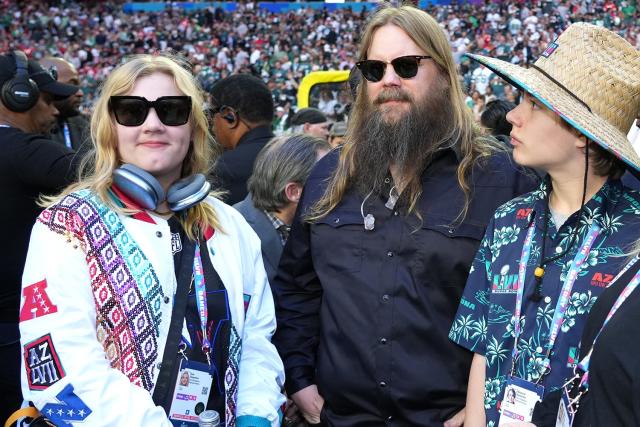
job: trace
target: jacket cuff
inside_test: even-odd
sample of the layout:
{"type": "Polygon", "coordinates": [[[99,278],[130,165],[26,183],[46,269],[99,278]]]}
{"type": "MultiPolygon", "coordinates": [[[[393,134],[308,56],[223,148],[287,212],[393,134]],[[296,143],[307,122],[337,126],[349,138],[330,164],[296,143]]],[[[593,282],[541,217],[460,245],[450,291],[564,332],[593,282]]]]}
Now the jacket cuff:
{"type": "Polygon", "coordinates": [[[248,415],[245,415],[237,417],[236,422],[236,427],[271,427],[271,422],[266,418],[256,416],[248,415]]]}
{"type": "Polygon", "coordinates": [[[315,380],[314,369],[309,367],[295,367],[286,370],[286,376],[285,388],[288,395],[290,396],[300,390],[308,386],[315,384],[315,380]]]}

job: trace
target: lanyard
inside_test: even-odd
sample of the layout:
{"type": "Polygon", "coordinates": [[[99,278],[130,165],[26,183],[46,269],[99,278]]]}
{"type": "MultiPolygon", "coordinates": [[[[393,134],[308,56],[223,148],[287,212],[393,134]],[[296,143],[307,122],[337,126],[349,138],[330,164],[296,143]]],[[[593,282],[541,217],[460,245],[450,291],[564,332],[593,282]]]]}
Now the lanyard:
{"type": "Polygon", "coordinates": [[[72,144],[69,127],[66,121],[65,123],[64,121],[63,132],[65,140],[65,145],[69,148],[71,149],[72,148],[72,144]]]}
{"type": "MultiPolygon", "coordinates": [[[[620,294],[608,313],[600,329],[595,337],[591,347],[587,355],[577,366],[584,372],[579,385],[587,391],[588,387],[589,369],[590,359],[597,340],[602,331],[621,306],[628,298],[638,286],[640,283],[640,271],[638,271],[620,294]]],[[[624,274],[639,260],[638,255],[631,260],[619,274],[615,277],[610,286],[620,277],[624,274]]]]}
{"type": "MultiPolygon", "coordinates": [[[[583,264],[588,257],[591,247],[601,230],[599,226],[594,222],[590,228],[574,258],[569,271],[563,285],[554,313],[549,334],[549,341],[547,345],[547,351],[542,363],[545,368],[545,374],[549,372],[550,368],[550,355],[562,325],[566,311],[569,305],[572,288],[577,278],[583,264]]],[[[522,307],[527,263],[530,255],[535,226],[535,221],[529,226],[523,247],[518,272],[518,290],[516,296],[516,305],[514,311],[514,333],[515,337],[514,346],[512,352],[512,366],[511,375],[514,374],[516,360],[518,355],[518,343],[521,332],[521,323],[522,307]]],[[[542,379],[543,375],[541,375],[538,381],[542,379]]]]}
{"type": "Polygon", "coordinates": [[[210,355],[210,342],[207,336],[207,325],[208,313],[206,289],[204,273],[203,269],[199,243],[195,242],[195,252],[193,268],[193,273],[195,288],[196,302],[202,330],[202,350],[207,359],[209,366],[211,366],[210,355]]]}

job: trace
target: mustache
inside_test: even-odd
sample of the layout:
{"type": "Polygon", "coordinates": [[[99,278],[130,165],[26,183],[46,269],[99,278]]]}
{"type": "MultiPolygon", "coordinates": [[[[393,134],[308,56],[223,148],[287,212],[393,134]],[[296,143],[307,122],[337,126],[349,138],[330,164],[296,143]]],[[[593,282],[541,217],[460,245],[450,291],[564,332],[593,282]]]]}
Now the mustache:
{"type": "Polygon", "coordinates": [[[404,102],[414,102],[411,96],[400,88],[390,88],[382,91],[374,100],[374,104],[377,105],[387,102],[391,101],[404,102]]]}

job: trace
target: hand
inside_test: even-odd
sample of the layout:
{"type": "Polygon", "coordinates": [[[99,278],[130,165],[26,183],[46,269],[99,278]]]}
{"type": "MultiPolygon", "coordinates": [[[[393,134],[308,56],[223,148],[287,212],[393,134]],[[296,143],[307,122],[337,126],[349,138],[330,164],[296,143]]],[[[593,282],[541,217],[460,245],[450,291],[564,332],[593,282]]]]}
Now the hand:
{"type": "Polygon", "coordinates": [[[298,424],[298,423],[302,421],[302,416],[297,406],[293,400],[287,398],[284,420],[285,421],[284,426],[294,426],[298,424]]]}
{"type": "Polygon", "coordinates": [[[444,427],[462,427],[464,423],[465,419],[465,408],[463,408],[451,418],[444,423],[444,427]]]}
{"type": "Polygon", "coordinates": [[[320,423],[320,413],[324,404],[324,399],[320,396],[316,385],[310,385],[291,395],[291,398],[295,403],[307,422],[311,424],[316,424],[320,423]]]}

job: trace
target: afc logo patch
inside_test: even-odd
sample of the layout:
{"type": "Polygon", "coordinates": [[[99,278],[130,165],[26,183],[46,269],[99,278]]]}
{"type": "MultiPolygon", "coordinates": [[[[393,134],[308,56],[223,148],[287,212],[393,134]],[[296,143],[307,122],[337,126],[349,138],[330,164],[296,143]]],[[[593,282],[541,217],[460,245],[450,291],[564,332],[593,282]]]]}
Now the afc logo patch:
{"type": "Polygon", "coordinates": [[[29,386],[30,390],[44,390],[64,377],[65,373],[52,342],[50,333],[29,343],[24,346],[24,358],[29,386]]]}
{"type": "Polygon", "coordinates": [[[27,286],[21,291],[25,300],[19,315],[20,322],[23,322],[57,312],[57,306],[51,302],[46,291],[47,283],[45,278],[41,281],[27,286]]]}

